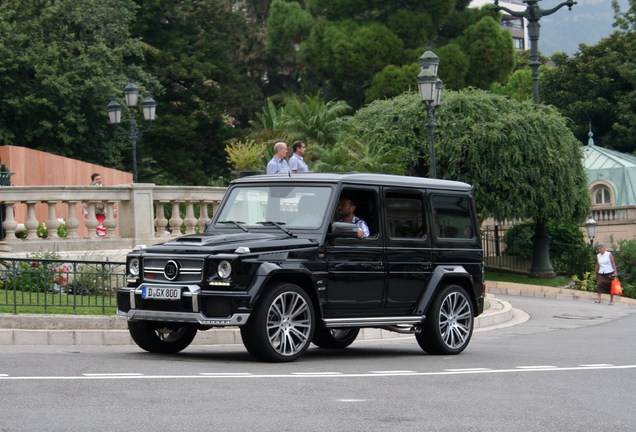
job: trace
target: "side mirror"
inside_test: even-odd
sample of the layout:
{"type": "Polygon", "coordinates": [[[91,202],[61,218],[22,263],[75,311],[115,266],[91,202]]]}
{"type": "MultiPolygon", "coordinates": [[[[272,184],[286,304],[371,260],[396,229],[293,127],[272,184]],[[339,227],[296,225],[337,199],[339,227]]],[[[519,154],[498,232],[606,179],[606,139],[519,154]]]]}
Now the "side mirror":
{"type": "Polygon", "coordinates": [[[330,233],[331,237],[344,238],[358,238],[358,227],[354,223],[348,222],[333,222],[331,225],[331,231],[330,233]]]}

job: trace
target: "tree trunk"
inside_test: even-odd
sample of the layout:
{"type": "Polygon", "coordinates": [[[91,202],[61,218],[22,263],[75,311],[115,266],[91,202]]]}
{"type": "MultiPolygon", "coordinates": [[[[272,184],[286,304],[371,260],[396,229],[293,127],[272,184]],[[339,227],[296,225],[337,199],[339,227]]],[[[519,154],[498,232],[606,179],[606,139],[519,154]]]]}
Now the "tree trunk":
{"type": "Polygon", "coordinates": [[[546,222],[543,220],[538,220],[535,224],[535,232],[532,238],[533,242],[533,254],[532,263],[530,271],[530,277],[549,278],[557,276],[550,261],[549,250],[550,237],[547,233],[546,226],[546,222]]]}

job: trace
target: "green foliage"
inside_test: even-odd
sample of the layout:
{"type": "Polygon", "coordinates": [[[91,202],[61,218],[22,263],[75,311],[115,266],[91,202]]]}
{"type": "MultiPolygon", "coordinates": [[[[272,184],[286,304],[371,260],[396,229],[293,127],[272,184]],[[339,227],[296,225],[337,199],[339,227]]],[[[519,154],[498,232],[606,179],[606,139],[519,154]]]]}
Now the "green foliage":
{"type": "Polygon", "coordinates": [[[594,279],[594,275],[593,271],[591,272],[587,272],[583,273],[581,280],[577,275],[572,276],[572,282],[574,282],[576,289],[584,291],[596,291],[596,282],[594,279]]]}
{"type": "Polygon", "coordinates": [[[323,87],[327,98],[335,98],[342,99],[355,108],[362,104],[364,88],[373,75],[380,71],[388,64],[400,64],[404,57],[403,42],[383,24],[375,23],[361,25],[351,21],[345,21],[334,23],[319,21],[313,29],[307,40],[302,43],[300,52],[302,61],[308,71],[308,86],[323,87]]]}
{"type": "Polygon", "coordinates": [[[264,156],[265,146],[261,144],[257,144],[254,140],[237,141],[239,140],[226,144],[225,149],[228,163],[233,169],[238,171],[251,170],[262,170],[265,165],[264,156]]]}
{"type": "Polygon", "coordinates": [[[142,43],[130,36],[128,27],[134,18],[136,7],[132,0],[62,0],[53,2],[0,2],[0,118],[0,143],[29,147],[100,164],[120,167],[122,147],[111,138],[111,131],[105,117],[105,107],[111,95],[119,93],[129,77],[148,83],[154,83],[153,79],[135,66],[142,56],[142,43]]]}
{"type": "MultiPolygon", "coordinates": [[[[566,274],[584,277],[585,273],[594,269],[594,259],[595,253],[594,248],[585,242],[583,234],[576,223],[564,223],[550,220],[547,225],[547,233],[551,238],[549,251],[555,271],[560,274],[566,274]]],[[[506,231],[503,239],[505,246],[504,255],[513,256],[519,256],[526,259],[532,258],[533,252],[532,238],[535,231],[534,222],[518,223],[506,231]]]]}
{"type": "Polygon", "coordinates": [[[36,234],[38,238],[43,238],[43,239],[47,238],[49,233],[47,228],[45,224],[42,222],[40,222],[36,231],[36,234]]]}
{"type": "Polygon", "coordinates": [[[65,274],[67,273],[68,269],[58,268],[52,264],[41,260],[57,259],[60,257],[54,252],[45,251],[47,252],[36,252],[30,255],[31,261],[19,261],[15,267],[9,268],[4,263],[4,289],[14,289],[25,292],[47,292],[53,289],[54,284],[60,284],[67,281],[65,274]]]}
{"type": "Polygon", "coordinates": [[[450,89],[457,90],[465,87],[466,77],[469,72],[470,66],[470,62],[468,58],[457,43],[452,42],[436,50],[436,54],[439,56],[440,62],[443,66],[439,71],[439,76],[444,83],[445,89],[450,89]]]}
{"type": "Polygon", "coordinates": [[[533,92],[533,87],[532,74],[531,70],[526,68],[527,69],[519,69],[515,71],[507,77],[505,84],[494,83],[490,89],[493,93],[505,96],[518,101],[522,101],[533,100],[534,95],[533,92]]]}
{"type": "Polygon", "coordinates": [[[419,97],[416,93],[405,93],[394,98],[383,100],[377,100],[357,111],[350,121],[351,133],[368,146],[377,149],[379,155],[387,165],[392,167],[391,172],[399,171],[395,167],[401,167],[401,174],[424,174],[423,161],[428,165],[428,151],[423,152],[428,139],[426,124],[426,112],[419,97]]]}
{"type": "Polygon", "coordinates": [[[636,240],[620,240],[618,243],[618,247],[614,254],[615,261],[621,277],[621,281],[630,284],[636,285],[636,240]]]}
{"type": "Polygon", "coordinates": [[[590,122],[594,132],[595,145],[629,153],[636,150],[636,86],[636,31],[630,32],[616,32],[592,46],[582,45],[573,58],[563,61],[558,67],[545,70],[539,82],[542,100],[557,107],[565,117],[571,118],[570,127],[577,139],[586,143],[590,122]]]}
{"type": "Polygon", "coordinates": [[[470,70],[465,77],[465,82],[469,86],[485,89],[489,88],[494,82],[503,82],[514,67],[514,50],[511,36],[509,31],[500,28],[499,23],[491,17],[486,16],[466,30],[463,37],[458,38],[458,42],[470,62],[470,70]]]}
{"type": "Polygon", "coordinates": [[[368,104],[375,100],[397,96],[406,91],[413,89],[416,85],[416,78],[420,69],[417,64],[400,66],[388,65],[380,72],[375,75],[371,81],[371,86],[365,92],[365,99],[368,104]]]}
{"type": "Polygon", "coordinates": [[[440,176],[444,178],[464,181],[474,186],[477,210],[482,218],[493,217],[498,220],[524,219],[573,221],[577,223],[588,215],[590,200],[587,190],[587,178],[582,162],[582,153],[580,144],[567,128],[566,121],[554,108],[527,102],[519,102],[481,90],[469,89],[458,92],[444,92],[444,102],[437,108],[436,153],[440,176]]]}
{"type": "Polygon", "coordinates": [[[309,13],[303,10],[298,2],[290,2],[283,0],[273,0],[270,6],[267,24],[267,31],[266,48],[269,55],[276,57],[284,63],[294,63],[296,51],[294,45],[300,43],[310,31],[313,24],[313,18],[309,13]],[[289,60],[285,57],[291,57],[289,60]]]}
{"type": "Polygon", "coordinates": [[[141,3],[142,7],[131,31],[145,42],[147,48],[144,67],[159,79],[165,92],[157,97],[157,120],[139,143],[139,154],[148,158],[140,167],[140,178],[144,181],[151,177],[164,183],[181,184],[202,184],[228,172],[224,150],[226,141],[235,138],[242,139],[241,126],[247,126],[247,121],[262,103],[262,96],[258,85],[265,72],[265,55],[260,33],[254,30],[253,23],[241,14],[232,11],[230,3],[221,0],[176,2],[169,0],[155,0],[141,3]]]}
{"type": "Polygon", "coordinates": [[[303,98],[293,95],[285,99],[281,126],[285,136],[289,141],[302,140],[309,144],[328,147],[334,144],[344,125],[344,116],[351,108],[345,102],[332,100],[326,102],[322,99],[322,95],[319,91],[316,95],[306,94],[303,98]]]}

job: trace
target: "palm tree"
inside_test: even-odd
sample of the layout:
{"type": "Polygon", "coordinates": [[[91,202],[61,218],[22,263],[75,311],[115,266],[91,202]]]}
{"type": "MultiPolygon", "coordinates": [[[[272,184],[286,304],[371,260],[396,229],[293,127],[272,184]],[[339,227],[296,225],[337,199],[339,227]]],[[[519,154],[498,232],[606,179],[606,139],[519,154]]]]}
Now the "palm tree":
{"type": "Polygon", "coordinates": [[[321,98],[320,92],[314,95],[305,95],[303,100],[295,94],[285,99],[285,107],[282,122],[282,128],[290,141],[300,139],[307,143],[325,148],[333,146],[337,141],[344,123],[344,114],[351,110],[350,106],[343,101],[332,101],[324,102],[321,98]]]}

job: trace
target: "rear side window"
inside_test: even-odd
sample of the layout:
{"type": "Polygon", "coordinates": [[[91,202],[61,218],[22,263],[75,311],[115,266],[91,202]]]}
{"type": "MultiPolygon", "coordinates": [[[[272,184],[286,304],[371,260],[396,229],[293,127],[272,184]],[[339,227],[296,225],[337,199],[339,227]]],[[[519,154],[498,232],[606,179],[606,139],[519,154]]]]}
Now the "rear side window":
{"type": "Polygon", "coordinates": [[[434,221],[434,230],[438,238],[459,239],[474,239],[476,231],[473,222],[473,218],[471,212],[471,202],[469,197],[457,195],[439,195],[437,194],[432,196],[432,206],[434,221]]]}
{"type": "Polygon", "coordinates": [[[393,239],[420,238],[425,238],[427,232],[425,222],[423,208],[423,200],[421,195],[397,193],[388,193],[385,202],[389,236],[393,239]]]}

